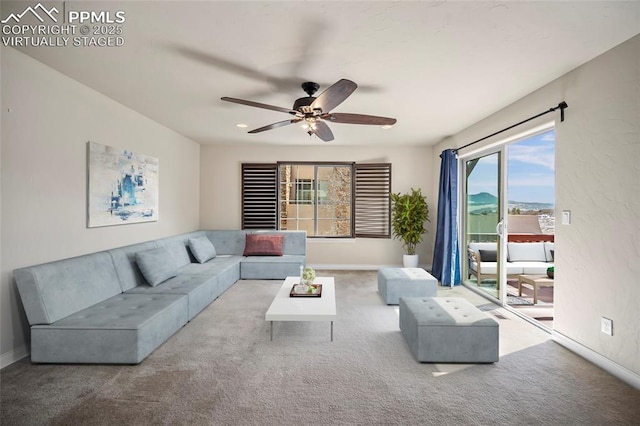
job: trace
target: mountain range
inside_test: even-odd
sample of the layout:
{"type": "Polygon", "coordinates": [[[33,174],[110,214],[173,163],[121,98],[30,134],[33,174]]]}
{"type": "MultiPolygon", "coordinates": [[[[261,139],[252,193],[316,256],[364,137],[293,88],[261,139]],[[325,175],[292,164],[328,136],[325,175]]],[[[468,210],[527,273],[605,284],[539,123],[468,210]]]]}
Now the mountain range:
{"type": "MultiPolygon", "coordinates": [[[[530,201],[520,201],[508,200],[508,206],[510,209],[516,207],[525,210],[537,210],[554,209],[554,203],[546,203],[530,201]]],[[[480,205],[487,206],[497,206],[498,202],[498,197],[486,192],[480,192],[482,193],[468,195],[468,204],[476,206],[480,205]]]]}

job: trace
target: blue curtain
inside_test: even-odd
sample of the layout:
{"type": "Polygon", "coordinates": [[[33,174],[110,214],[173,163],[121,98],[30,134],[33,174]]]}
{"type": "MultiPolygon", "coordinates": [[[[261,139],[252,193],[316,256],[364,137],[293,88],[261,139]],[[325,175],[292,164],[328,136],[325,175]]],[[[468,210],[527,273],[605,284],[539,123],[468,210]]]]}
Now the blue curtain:
{"type": "Polygon", "coordinates": [[[452,150],[446,150],[441,153],[441,164],[438,203],[436,236],[432,269],[433,276],[439,280],[443,286],[449,286],[460,285],[461,281],[459,244],[458,244],[457,193],[457,185],[458,173],[456,152],[452,150]]]}

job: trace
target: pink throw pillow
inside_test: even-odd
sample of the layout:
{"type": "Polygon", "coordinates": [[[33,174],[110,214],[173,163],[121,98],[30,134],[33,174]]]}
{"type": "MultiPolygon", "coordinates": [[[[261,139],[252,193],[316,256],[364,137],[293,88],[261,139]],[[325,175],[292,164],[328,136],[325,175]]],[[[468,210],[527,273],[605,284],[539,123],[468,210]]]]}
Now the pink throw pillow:
{"type": "Polygon", "coordinates": [[[245,247],[243,255],[246,256],[283,256],[283,245],[284,235],[278,235],[250,234],[246,234],[246,238],[245,247]]]}

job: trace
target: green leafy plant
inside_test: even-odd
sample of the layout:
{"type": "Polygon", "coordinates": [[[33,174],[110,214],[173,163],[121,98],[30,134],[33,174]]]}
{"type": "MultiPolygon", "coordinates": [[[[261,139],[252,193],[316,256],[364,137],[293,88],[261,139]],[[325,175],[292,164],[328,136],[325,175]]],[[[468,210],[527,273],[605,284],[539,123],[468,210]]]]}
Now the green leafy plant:
{"type": "Polygon", "coordinates": [[[424,227],[424,223],[429,220],[429,209],[426,201],[426,197],[422,195],[421,189],[416,190],[411,187],[411,193],[402,194],[400,193],[394,193],[390,194],[392,207],[392,231],[394,238],[401,240],[406,253],[414,256],[416,245],[421,242],[426,231],[424,227]]]}
{"type": "Polygon", "coordinates": [[[305,267],[302,273],[302,279],[307,282],[313,282],[316,276],[315,271],[314,269],[310,267],[305,267]]]}

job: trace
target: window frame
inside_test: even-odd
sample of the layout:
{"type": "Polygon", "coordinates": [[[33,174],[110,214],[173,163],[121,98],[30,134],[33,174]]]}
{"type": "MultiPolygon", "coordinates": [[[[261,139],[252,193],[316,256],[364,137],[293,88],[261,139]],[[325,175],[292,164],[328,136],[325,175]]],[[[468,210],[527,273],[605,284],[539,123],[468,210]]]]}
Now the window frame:
{"type": "MultiPolygon", "coordinates": [[[[351,170],[350,207],[350,235],[334,236],[308,235],[309,238],[320,239],[391,238],[391,209],[390,196],[392,192],[392,163],[367,163],[324,161],[319,162],[303,161],[280,161],[269,163],[242,163],[242,208],[241,213],[242,229],[264,229],[281,230],[280,210],[281,206],[281,165],[314,165],[314,176],[312,188],[314,192],[314,202],[317,195],[315,189],[317,178],[317,167],[338,166],[349,166],[351,170]],[[264,182],[257,179],[247,179],[246,173],[260,172],[265,170],[273,173],[266,173],[264,182]],[[254,186],[247,189],[246,180],[254,186]],[[262,212],[266,218],[258,216],[262,212]],[[260,196],[256,197],[256,191],[260,196]]],[[[317,214],[318,204],[314,203],[313,226],[317,233],[317,214]]]]}
{"type": "Polygon", "coordinates": [[[351,239],[355,238],[355,232],[354,197],[354,178],[355,162],[333,162],[323,161],[319,162],[301,161],[277,161],[277,190],[278,198],[277,225],[280,230],[281,219],[280,214],[281,199],[280,201],[281,177],[281,166],[313,166],[314,170],[312,182],[312,189],[313,193],[312,202],[313,210],[314,234],[318,234],[318,205],[318,167],[350,167],[350,213],[349,218],[350,222],[349,231],[349,235],[338,235],[334,236],[322,235],[307,235],[308,238],[321,239],[351,239]]]}

